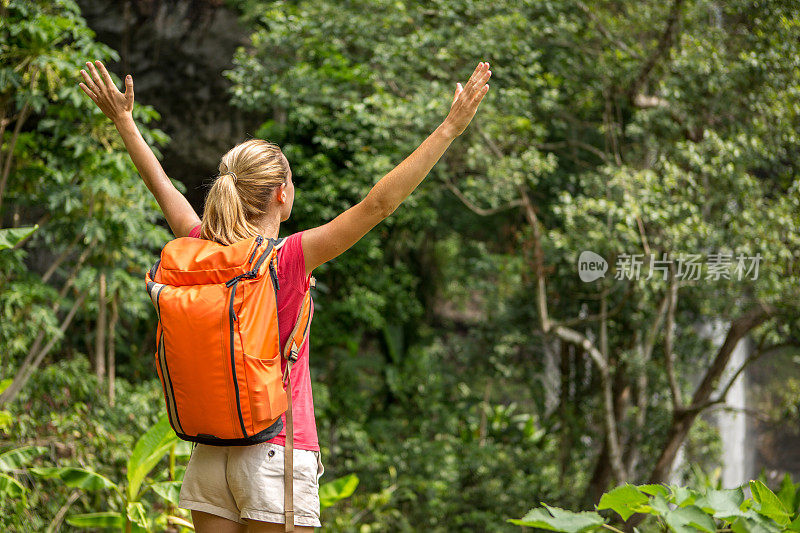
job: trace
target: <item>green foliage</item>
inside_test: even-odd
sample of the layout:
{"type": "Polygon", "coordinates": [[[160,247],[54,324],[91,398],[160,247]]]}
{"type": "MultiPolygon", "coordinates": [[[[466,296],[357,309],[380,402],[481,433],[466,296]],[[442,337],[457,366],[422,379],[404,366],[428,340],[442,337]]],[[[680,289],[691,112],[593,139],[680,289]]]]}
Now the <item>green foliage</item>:
{"type": "MultiPolygon", "coordinates": [[[[141,274],[150,262],[152,251],[169,238],[169,233],[157,225],[160,210],[136,172],[114,128],[78,86],[80,68],[87,59],[118,59],[117,53],[94,40],[94,32],[88,28],[73,0],[10,0],[3,3],[3,23],[0,27],[0,114],[4,124],[0,141],[0,155],[8,174],[0,178],[0,214],[11,214],[19,227],[3,229],[2,243],[12,235],[23,238],[26,229],[38,228],[20,247],[0,253],[0,320],[5,325],[0,330],[0,372],[13,377],[23,356],[28,356],[37,335],[44,335],[40,347],[55,338],[58,342],[54,348],[67,351],[95,339],[90,328],[76,329],[66,337],[57,329],[80,294],[88,296],[73,322],[93,322],[98,313],[98,277],[101,270],[108,275],[107,300],[141,290],[141,274]]],[[[129,341],[144,334],[144,322],[151,319],[152,311],[143,299],[130,298],[119,307],[120,321],[131,326],[117,331],[119,346],[117,357],[124,369],[131,354],[129,341]]],[[[139,105],[135,110],[135,118],[144,125],[159,116],[151,107],[139,105]]],[[[146,127],[141,128],[146,139],[155,147],[167,141],[163,132],[146,127]]]]}
{"type": "Polygon", "coordinates": [[[778,494],[774,493],[761,480],[751,480],[748,485],[753,498],[744,499],[744,489],[747,485],[734,489],[717,490],[713,489],[696,490],[674,485],[634,485],[626,484],[615,488],[603,495],[594,512],[573,512],[548,506],[542,502],[543,508],[533,508],[522,519],[506,519],[512,524],[573,533],[588,531],[611,530],[618,531],[597,511],[612,510],[626,522],[635,512],[647,515],[668,530],[678,533],[729,531],[740,533],[756,533],[800,530],[800,483],[793,483],[788,473],[782,481],[778,494]]]}
{"type": "Polygon", "coordinates": [[[138,439],[127,463],[127,485],[116,484],[100,474],[84,468],[66,467],[34,468],[31,472],[46,479],[57,478],[69,487],[89,491],[113,490],[123,504],[124,513],[120,512],[106,511],[99,513],[87,513],[69,516],[66,520],[73,525],[100,527],[112,526],[124,531],[131,525],[136,526],[144,531],[154,531],[165,524],[170,517],[163,513],[152,514],[148,512],[142,499],[144,492],[151,488],[160,496],[173,503],[176,482],[147,483],[143,486],[146,477],[168,452],[174,454],[179,440],[170,427],[166,414],[162,414],[157,423],[138,439]]]}
{"type": "MultiPolygon", "coordinates": [[[[695,325],[715,319],[729,322],[762,301],[775,307],[775,316],[754,332],[757,346],[795,344],[800,331],[797,278],[800,187],[797,178],[798,25],[796,5],[785,0],[681,3],[671,43],[661,48],[672,3],[530,2],[443,0],[415,4],[391,0],[340,2],[230,0],[252,30],[249,44],[236,52],[230,72],[232,102],[244,109],[273,112],[254,134],[280,143],[292,166],[298,199],[284,233],[325,223],[362,198],[373,184],[414,149],[446,114],[455,87],[480,59],[492,62],[493,85],[475,121],[398,210],[342,256],[319,268],[311,364],[319,437],[333,482],[320,487],[326,503],[358,485],[348,498],[322,512],[329,531],[513,531],[517,522],[498,523],[500,515],[521,516],[541,527],[594,528],[601,513],[572,515],[564,508],[584,508],[593,489],[605,490],[603,400],[597,371],[581,347],[565,346],[553,356],[552,339],[542,334],[535,269],[534,231],[516,200],[526,190],[539,220],[550,319],[577,325],[593,339],[604,338],[621,416],[616,429],[631,461],[630,480],[646,480],[663,445],[672,417],[663,328],[657,328],[651,355],[641,349],[667,289],[664,279],[614,280],[621,253],[762,255],[759,279],[702,279],[679,286],[673,349],[678,386],[687,397],[715,351],[695,325]],[[588,286],[577,279],[575,264],[582,249],[598,252],[612,265],[607,277],[588,286]],[[611,311],[601,335],[598,319],[603,301],[611,311]],[[558,503],[525,513],[529,501],[558,503]],[[645,382],[643,406],[631,399],[645,382]]],[[[7,126],[0,137],[0,162],[10,162],[0,213],[0,257],[0,390],[8,386],[40,335],[57,343],[17,400],[0,411],[0,431],[13,446],[46,443],[50,456],[34,491],[31,476],[0,472],[0,488],[28,497],[0,501],[0,531],[45,530],[76,487],[93,488],[74,503],[67,521],[75,527],[166,528],[184,467],[160,468],[169,432],[153,432],[131,457],[135,437],[156,427],[163,402],[150,357],[154,312],[141,287],[141,274],[170,234],[160,226],[159,208],[137,176],[113,127],[77,87],[79,69],[87,59],[118,60],[118,53],[98,43],[71,0],[4,0],[0,5],[0,117],[7,126]],[[100,273],[109,279],[108,300],[122,302],[117,332],[117,405],[110,407],[86,357],[96,340],[100,273]],[[58,328],[79,296],[87,295],[66,335],[58,328]],[[15,248],[9,233],[39,227],[15,248]]],[[[703,491],[658,485],[624,485],[605,494],[596,509],[624,516],[647,511],[659,528],[702,530],[728,523],[735,532],[796,525],[797,488],[786,480],[773,497],[756,483],[751,501],[707,478],[703,491]]],[[[711,425],[695,422],[685,447],[695,475],[718,465],[719,439],[711,425]]],[[[797,425],[797,385],[792,381],[782,390],[775,418],[797,425]]],[[[134,117],[145,127],[159,118],[154,109],[137,104],[134,117]]],[[[143,136],[156,148],[168,139],[158,129],[143,127],[143,136]]]]}
{"type": "Polygon", "coordinates": [[[38,228],[38,224],[30,227],[10,228],[0,229],[0,250],[14,247],[15,245],[29,236],[38,228]]]}
{"type": "Polygon", "coordinates": [[[352,474],[339,478],[333,481],[328,482],[320,486],[319,491],[320,504],[322,509],[332,506],[338,501],[350,497],[353,493],[358,485],[359,480],[356,475],[352,474]]]}
{"type": "Polygon", "coordinates": [[[45,453],[46,448],[39,446],[25,446],[23,447],[10,450],[0,453],[0,502],[5,502],[6,498],[22,499],[23,506],[26,503],[26,496],[28,489],[11,474],[22,469],[33,459],[45,453]]]}

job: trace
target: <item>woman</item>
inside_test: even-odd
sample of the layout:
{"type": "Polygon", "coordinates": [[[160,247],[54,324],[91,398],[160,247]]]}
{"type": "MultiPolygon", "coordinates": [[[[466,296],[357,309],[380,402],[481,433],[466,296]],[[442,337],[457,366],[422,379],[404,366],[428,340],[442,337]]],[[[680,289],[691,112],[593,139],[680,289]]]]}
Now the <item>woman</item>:
{"type": "MultiPolygon", "coordinates": [[[[84,80],[80,87],[116,126],[137,169],[158,202],[175,236],[213,239],[227,245],[255,235],[278,238],[280,223],[289,218],[295,197],[290,165],[277,145],[253,138],[236,146],[222,157],[218,176],[206,197],[202,221],[182,194],[172,184],[131,118],[134,99],[132,76],[125,77],[125,94],[118,91],[102,62],[96,61],[80,72],[84,80]]],[[[290,235],[278,253],[279,286],[295,289],[279,291],[279,320],[281,340],[287,337],[315,268],[346,251],[384,218],[388,217],[424,178],[453,140],[466,129],[488,89],[489,63],[480,62],[464,87],[458,82],[451,108],[443,122],[412,154],[375,184],[364,199],[326,224],[290,235]]],[[[192,452],[181,490],[180,508],[190,509],[197,533],[283,532],[283,458],[285,430],[269,441],[254,446],[222,447],[199,444],[192,452]]],[[[320,525],[318,481],[324,471],[319,452],[314,415],[306,342],[291,372],[294,425],[294,504],[296,531],[310,531],[320,525]]]]}

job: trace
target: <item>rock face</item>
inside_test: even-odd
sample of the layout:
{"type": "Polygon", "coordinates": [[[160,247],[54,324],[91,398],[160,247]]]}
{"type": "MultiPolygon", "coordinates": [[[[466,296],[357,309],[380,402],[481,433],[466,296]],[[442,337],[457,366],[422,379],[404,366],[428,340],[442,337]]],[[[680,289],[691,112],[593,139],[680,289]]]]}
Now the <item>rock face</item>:
{"type": "Polygon", "coordinates": [[[238,12],[224,6],[222,0],[77,0],[87,24],[98,34],[96,39],[119,51],[120,62],[107,65],[120,79],[129,73],[133,76],[137,102],[152,105],[162,116],[157,125],[171,137],[171,142],[163,151],[162,164],[169,177],[182,181],[187,187],[186,196],[200,215],[207,186],[218,171],[219,160],[225,152],[237,143],[252,137],[266,116],[243,112],[229,105],[228,89],[231,83],[222,76],[223,71],[232,68],[233,53],[238,46],[247,45],[249,30],[238,21],[238,12]]]}

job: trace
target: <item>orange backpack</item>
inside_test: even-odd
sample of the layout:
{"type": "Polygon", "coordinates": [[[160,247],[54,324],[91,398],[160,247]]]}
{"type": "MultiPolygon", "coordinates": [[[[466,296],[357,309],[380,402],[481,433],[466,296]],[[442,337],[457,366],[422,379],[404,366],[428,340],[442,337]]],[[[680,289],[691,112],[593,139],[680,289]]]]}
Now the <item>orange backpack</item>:
{"type": "Polygon", "coordinates": [[[307,335],[310,321],[310,290],[306,291],[296,323],[282,353],[287,360],[285,372],[281,375],[277,298],[279,288],[277,272],[277,251],[286,240],[266,238],[258,235],[227,246],[210,240],[187,237],[173,239],[164,246],[159,259],[145,276],[147,290],[155,306],[158,317],[155,362],[163,390],[170,423],[179,438],[192,442],[221,446],[257,444],[275,437],[282,430],[281,414],[286,412],[286,492],[287,532],[294,522],[292,508],[292,455],[293,443],[290,370],[307,335]]]}
{"type": "Polygon", "coordinates": [[[168,242],[161,251],[161,257],[145,276],[146,286],[158,314],[156,366],[164,393],[170,423],[180,439],[218,446],[234,446],[255,444],[274,438],[283,427],[280,418],[291,401],[283,387],[308,331],[310,294],[307,290],[296,324],[282,354],[287,360],[285,376],[281,377],[277,301],[278,293],[277,250],[285,241],[264,238],[258,235],[227,246],[205,239],[181,237],[168,242]]]}

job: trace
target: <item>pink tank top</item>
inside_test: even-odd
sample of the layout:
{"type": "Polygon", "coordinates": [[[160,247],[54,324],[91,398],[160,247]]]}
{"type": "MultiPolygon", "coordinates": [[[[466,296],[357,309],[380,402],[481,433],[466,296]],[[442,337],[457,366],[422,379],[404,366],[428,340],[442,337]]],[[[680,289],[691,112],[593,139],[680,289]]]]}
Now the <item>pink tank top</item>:
{"type": "MultiPolygon", "coordinates": [[[[278,294],[278,315],[281,350],[292,330],[301,306],[303,297],[309,285],[311,276],[305,277],[305,263],[301,241],[302,231],[289,235],[277,254],[279,287],[278,294]]],[[[311,327],[309,323],[308,338],[301,348],[298,357],[291,370],[292,398],[292,407],[294,431],[294,448],[319,451],[309,365],[309,350],[311,327]]],[[[285,445],[285,413],[281,417],[284,427],[279,434],[266,442],[285,445]]],[[[190,231],[189,237],[199,238],[200,224],[190,231]]],[[[286,369],[286,360],[281,356],[281,372],[286,369]]],[[[312,297],[310,314],[313,320],[314,303],[312,297]]]]}

